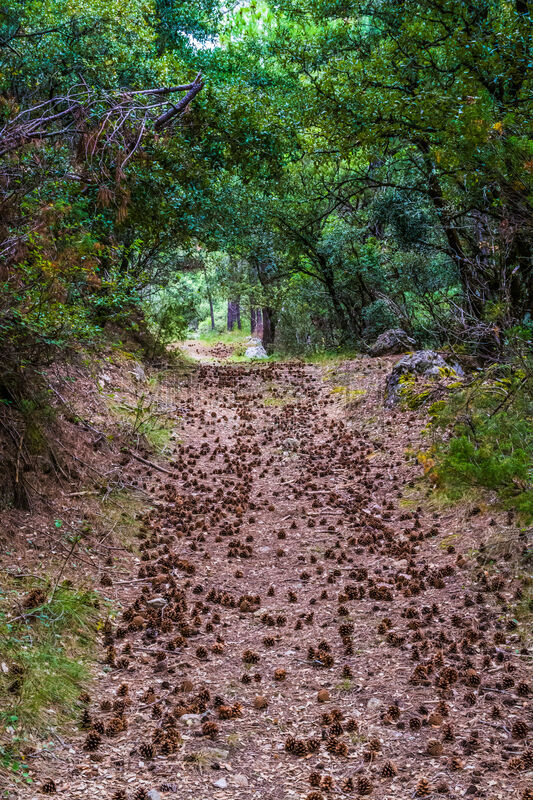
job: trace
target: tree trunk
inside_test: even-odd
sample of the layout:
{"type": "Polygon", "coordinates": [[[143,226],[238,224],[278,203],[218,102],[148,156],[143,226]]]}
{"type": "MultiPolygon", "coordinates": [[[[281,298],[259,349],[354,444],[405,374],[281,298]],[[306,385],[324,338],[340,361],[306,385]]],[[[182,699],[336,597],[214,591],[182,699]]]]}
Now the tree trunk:
{"type": "Polygon", "coordinates": [[[250,328],[252,337],[254,333],[256,328],[256,309],[252,307],[251,306],[250,313],[250,328]]]}
{"type": "Polygon", "coordinates": [[[208,279],[207,272],[206,268],[204,266],[204,275],[206,286],[206,291],[209,304],[211,324],[211,330],[215,330],[215,322],[213,301],[208,279]]]}
{"type": "Polygon", "coordinates": [[[240,300],[232,300],[228,301],[227,322],[227,327],[228,331],[232,331],[234,327],[235,323],[237,323],[238,329],[241,330],[240,305],[240,300]]]}
{"type": "Polygon", "coordinates": [[[262,343],[264,348],[268,351],[274,343],[275,335],[275,311],[270,307],[262,307],[262,343]]]}

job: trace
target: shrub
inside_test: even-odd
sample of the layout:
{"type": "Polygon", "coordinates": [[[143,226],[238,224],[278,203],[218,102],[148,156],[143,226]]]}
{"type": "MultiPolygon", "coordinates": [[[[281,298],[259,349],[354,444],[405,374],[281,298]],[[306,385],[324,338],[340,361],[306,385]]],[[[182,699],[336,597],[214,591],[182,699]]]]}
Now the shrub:
{"type": "Polygon", "coordinates": [[[473,380],[452,392],[447,401],[440,401],[431,408],[433,427],[439,434],[436,439],[432,476],[451,496],[458,497],[473,485],[496,491],[505,507],[517,510],[527,523],[533,520],[533,361],[522,360],[505,365],[495,365],[477,374],[473,380]]]}

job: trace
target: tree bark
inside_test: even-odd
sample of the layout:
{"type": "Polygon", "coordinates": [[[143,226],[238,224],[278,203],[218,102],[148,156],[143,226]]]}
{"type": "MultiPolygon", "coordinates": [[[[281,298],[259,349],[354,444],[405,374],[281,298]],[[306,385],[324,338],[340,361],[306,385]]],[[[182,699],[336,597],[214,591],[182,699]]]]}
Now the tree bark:
{"type": "Polygon", "coordinates": [[[274,344],[276,323],[275,316],[275,311],[270,307],[262,307],[262,343],[267,353],[273,344],[274,344]]]}
{"type": "Polygon", "coordinates": [[[211,330],[215,330],[215,322],[213,301],[208,279],[207,270],[204,265],[204,269],[203,269],[206,286],[206,291],[209,304],[211,323],[211,330]]]}
{"type": "Polygon", "coordinates": [[[228,331],[233,331],[235,324],[237,324],[238,329],[241,330],[240,304],[240,300],[228,300],[227,321],[227,327],[228,331]]]}

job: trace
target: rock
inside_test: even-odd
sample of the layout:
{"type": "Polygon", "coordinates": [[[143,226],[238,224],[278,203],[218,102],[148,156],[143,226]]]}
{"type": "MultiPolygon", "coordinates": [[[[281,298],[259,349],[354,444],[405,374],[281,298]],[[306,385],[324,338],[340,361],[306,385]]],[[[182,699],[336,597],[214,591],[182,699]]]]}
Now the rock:
{"type": "Polygon", "coordinates": [[[218,748],[204,748],[203,753],[204,751],[205,756],[213,760],[217,760],[223,762],[227,761],[229,757],[229,751],[218,748]]]}
{"type": "Polygon", "coordinates": [[[141,364],[136,363],[132,369],[131,373],[136,380],[143,383],[146,381],[146,375],[144,370],[141,364]]]}
{"type": "Polygon", "coordinates": [[[370,711],[378,709],[382,704],[382,702],[380,698],[376,697],[373,697],[368,700],[367,705],[367,709],[370,711]]]}
{"type": "Polygon", "coordinates": [[[260,695],[259,695],[255,697],[254,702],[254,708],[261,710],[266,709],[268,705],[268,702],[264,696],[260,695]]]}
{"type": "Polygon", "coordinates": [[[262,345],[262,340],[256,337],[249,337],[248,340],[249,346],[257,346],[262,345]]]}
{"type": "Polygon", "coordinates": [[[148,798],[151,800],[162,800],[162,796],[157,790],[153,789],[151,789],[148,793],[148,798]]]}
{"type": "Polygon", "coordinates": [[[234,776],[232,780],[233,784],[237,787],[247,787],[249,783],[249,782],[246,776],[242,774],[238,774],[234,776]]]}
{"type": "Polygon", "coordinates": [[[226,778],[223,777],[216,781],[215,781],[213,785],[218,788],[223,789],[227,788],[228,784],[226,778]]]}
{"type": "Polygon", "coordinates": [[[386,381],[385,396],[385,405],[389,407],[393,406],[400,400],[400,380],[402,376],[411,373],[431,377],[439,377],[442,370],[450,370],[458,376],[464,375],[462,368],[456,362],[448,363],[441,354],[431,350],[421,350],[405,356],[396,363],[386,381]]]}
{"type": "Polygon", "coordinates": [[[289,437],[283,441],[282,449],[286,451],[294,451],[298,450],[300,444],[298,440],[294,438],[289,437]]]}
{"type": "Polygon", "coordinates": [[[261,343],[253,346],[248,347],[245,352],[245,357],[252,359],[263,359],[268,358],[268,354],[261,343]]]}
{"type": "Polygon", "coordinates": [[[202,719],[202,715],[198,714],[185,714],[180,717],[180,721],[184,722],[187,724],[192,724],[201,720],[202,719]]]}
{"type": "Polygon", "coordinates": [[[167,605],[167,601],[162,597],[154,597],[146,602],[146,605],[156,608],[161,608],[167,605]]]}
{"type": "Polygon", "coordinates": [[[370,355],[375,356],[398,354],[411,349],[415,344],[415,340],[409,336],[403,329],[391,329],[381,334],[370,348],[370,355]]]}
{"type": "Polygon", "coordinates": [[[329,691],[325,689],[321,689],[318,693],[317,695],[317,699],[319,703],[324,703],[329,701],[330,699],[330,695],[329,691]]]}

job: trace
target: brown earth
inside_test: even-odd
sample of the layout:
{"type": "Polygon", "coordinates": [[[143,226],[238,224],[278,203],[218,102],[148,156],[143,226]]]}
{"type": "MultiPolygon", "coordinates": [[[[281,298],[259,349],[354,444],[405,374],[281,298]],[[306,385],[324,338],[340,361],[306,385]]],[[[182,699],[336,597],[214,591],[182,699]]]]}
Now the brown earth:
{"type": "Polygon", "coordinates": [[[280,800],[370,795],[378,800],[402,800],[413,797],[526,798],[533,767],[530,662],[511,615],[519,583],[510,567],[495,572],[479,567],[479,546],[510,533],[506,518],[486,507],[432,507],[416,483],[422,470],[405,451],[419,449],[425,420],[415,413],[382,410],[381,392],[390,361],[363,358],[331,367],[284,362],[249,366],[201,363],[181,391],[177,444],[164,473],[152,471],[145,483],[155,502],[144,504],[139,557],[124,553],[107,572],[111,585],[104,590],[123,610],[102,632],[101,666],[87,703],[86,730],[33,756],[34,788],[13,789],[11,798],[40,797],[43,784],[52,777],[59,798],[116,798],[177,797],[181,800],[280,800]]]}

